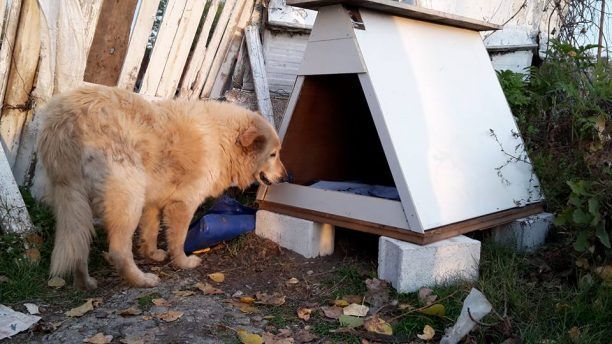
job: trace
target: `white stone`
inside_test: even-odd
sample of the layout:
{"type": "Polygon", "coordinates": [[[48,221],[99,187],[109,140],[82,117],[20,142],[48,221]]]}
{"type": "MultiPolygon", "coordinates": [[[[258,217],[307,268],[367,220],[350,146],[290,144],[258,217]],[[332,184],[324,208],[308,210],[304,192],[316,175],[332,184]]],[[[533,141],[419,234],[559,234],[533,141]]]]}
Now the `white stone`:
{"type": "Polygon", "coordinates": [[[256,213],[256,234],[261,237],[271,240],[277,243],[282,247],[289,249],[307,258],[330,255],[333,253],[334,245],[335,227],[329,224],[324,224],[280,214],[274,213],[269,211],[261,210],[256,213]]]}
{"type": "Polygon", "coordinates": [[[378,267],[378,274],[379,278],[390,282],[397,291],[403,293],[416,291],[422,287],[432,286],[466,280],[476,280],[478,276],[481,242],[462,235],[422,246],[386,237],[381,236],[379,240],[378,267]]]}
{"type": "Polygon", "coordinates": [[[514,247],[521,252],[533,252],[544,243],[549,229],[552,224],[554,219],[554,214],[544,212],[516,220],[508,224],[494,228],[491,232],[491,236],[494,241],[500,244],[514,247]]]}

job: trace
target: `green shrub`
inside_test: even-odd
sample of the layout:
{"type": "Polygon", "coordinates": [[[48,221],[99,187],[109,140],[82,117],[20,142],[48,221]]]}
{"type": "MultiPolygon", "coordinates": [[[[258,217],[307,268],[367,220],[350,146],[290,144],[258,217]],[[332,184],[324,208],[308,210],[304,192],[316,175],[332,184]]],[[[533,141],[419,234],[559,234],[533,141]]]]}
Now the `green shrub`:
{"type": "Polygon", "coordinates": [[[612,145],[611,134],[612,86],[611,67],[608,61],[595,59],[591,53],[594,46],[574,47],[566,43],[553,42],[546,60],[538,67],[533,67],[525,74],[502,71],[497,74],[515,116],[548,203],[549,210],[557,214],[556,224],[570,230],[573,234],[575,249],[581,251],[609,254],[610,242],[609,238],[612,206],[612,145]]]}

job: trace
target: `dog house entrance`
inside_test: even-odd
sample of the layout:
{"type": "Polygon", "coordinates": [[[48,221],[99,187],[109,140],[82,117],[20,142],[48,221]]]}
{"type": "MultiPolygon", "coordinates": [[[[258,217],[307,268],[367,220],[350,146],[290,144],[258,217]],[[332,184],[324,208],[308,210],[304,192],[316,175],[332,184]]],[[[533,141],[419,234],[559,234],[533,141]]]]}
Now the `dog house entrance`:
{"type": "MultiPolygon", "coordinates": [[[[284,134],[282,153],[283,161],[295,184],[311,186],[323,189],[333,187],[334,183],[324,182],[350,182],[394,188],[395,186],[389,167],[357,75],[353,74],[307,76],[304,81],[299,99],[296,105],[290,122],[284,134]]],[[[342,185],[335,184],[342,190],[342,185]]]]}

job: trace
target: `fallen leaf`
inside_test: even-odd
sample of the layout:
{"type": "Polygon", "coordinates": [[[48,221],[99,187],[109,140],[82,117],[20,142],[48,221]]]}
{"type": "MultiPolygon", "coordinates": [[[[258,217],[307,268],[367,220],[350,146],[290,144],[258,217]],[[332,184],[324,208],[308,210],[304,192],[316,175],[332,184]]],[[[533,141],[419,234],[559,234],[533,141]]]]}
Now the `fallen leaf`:
{"type": "Polygon", "coordinates": [[[428,288],[420,288],[419,292],[418,293],[418,298],[420,303],[425,306],[428,306],[433,304],[437,298],[437,295],[433,294],[433,290],[432,290],[428,288]]]}
{"type": "Polygon", "coordinates": [[[576,266],[586,270],[590,268],[590,265],[588,259],[581,257],[582,258],[578,258],[575,263],[576,266]]]}
{"type": "Polygon", "coordinates": [[[3,283],[8,282],[9,280],[9,278],[3,275],[0,275],[0,284],[3,283]]]}
{"type": "Polygon", "coordinates": [[[35,233],[31,233],[26,236],[26,240],[27,242],[36,246],[38,246],[42,245],[44,241],[42,237],[39,234],[35,233]]]}
{"type": "Polygon", "coordinates": [[[173,294],[178,297],[186,297],[191,296],[195,294],[195,292],[190,290],[176,290],[172,292],[174,293],[173,294]]]}
{"type": "Polygon", "coordinates": [[[354,328],[361,326],[365,323],[364,322],[363,318],[347,315],[341,315],[339,318],[340,325],[345,327],[354,328]]]}
{"type": "Polygon", "coordinates": [[[581,332],[579,328],[577,326],[573,326],[568,332],[568,336],[569,335],[572,342],[577,342],[579,337],[580,337],[581,332]]]}
{"type": "Polygon", "coordinates": [[[169,311],[167,312],[161,313],[157,313],[156,312],[155,317],[166,322],[172,322],[177,320],[182,317],[184,313],[181,311],[169,311]]]}
{"type": "Polygon", "coordinates": [[[334,300],[332,304],[338,307],[345,307],[349,305],[349,302],[345,300],[341,299],[338,300],[334,300]]]}
{"type": "Polygon", "coordinates": [[[73,317],[78,317],[82,316],[93,309],[101,304],[102,300],[101,298],[88,298],[85,303],[78,307],[72,309],[64,313],[66,316],[73,317]]]}
{"type": "Polygon", "coordinates": [[[237,298],[242,296],[245,294],[241,291],[239,290],[237,291],[233,294],[232,295],[233,298],[237,298]]]}
{"type": "Polygon", "coordinates": [[[390,324],[376,315],[375,314],[372,318],[366,319],[364,323],[364,327],[367,331],[385,335],[393,335],[393,330],[390,324]]]}
{"type": "Polygon", "coordinates": [[[29,314],[33,315],[38,314],[40,314],[39,309],[39,308],[36,304],[30,303],[25,303],[24,305],[26,308],[29,314]]]}
{"type": "Polygon", "coordinates": [[[49,280],[47,284],[50,287],[56,288],[60,288],[64,286],[66,284],[65,280],[60,277],[54,277],[50,279],[49,280]]]}
{"type": "Polygon", "coordinates": [[[364,297],[357,295],[346,295],[341,298],[344,300],[349,304],[354,303],[358,304],[362,304],[364,301],[364,297]]]}
{"type": "Polygon", "coordinates": [[[365,301],[369,303],[373,307],[377,308],[382,306],[389,302],[390,287],[386,281],[374,278],[372,279],[367,279],[365,282],[367,290],[365,297],[365,301]]]}
{"type": "Polygon", "coordinates": [[[83,340],[84,343],[97,344],[107,344],[112,342],[113,336],[111,335],[104,335],[104,334],[100,332],[95,335],[91,337],[87,338],[83,340]]]}
{"type": "Polygon", "coordinates": [[[248,304],[251,304],[255,302],[255,299],[253,297],[247,296],[242,296],[244,297],[240,297],[239,300],[240,302],[248,304]]]}
{"type": "Polygon", "coordinates": [[[302,329],[295,333],[294,338],[298,343],[306,343],[314,341],[317,337],[317,336],[306,329],[302,329]]]}
{"type": "Polygon", "coordinates": [[[256,295],[256,299],[257,299],[256,303],[267,305],[279,306],[285,303],[285,296],[277,292],[274,292],[274,293],[270,295],[266,293],[257,292],[256,295]]]}
{"type": "Polygon", "coordinates": [[[297,314],[299,318],[304,320],[307,321],[309,320],[312,312],[312,309],[308,308],[300,308],[297,310],[297,314]]]}
{"type": "Polygon", "coordinates": [[[249,304],[236,301],[232,300],[230,303],[235,307],[239,309],[242,312],[247,314],[258,313],[259,311],[257,308],[249,304]]]}
{"type": "Polygon", "coordinates": [[[242,329],[238,329],[237,331],[237,335],[241,342],[241,343],[246,344],[263,344],[264,342],[262,337],[256,334],[248,332],[248,331],[242,329]]]}
{"type": "Polygon", "coordinates": [[[225,280],[225,276],[224,274],[220,272],[215,272],[217,273],[212,273],[208,275],[209,278],[215,282],[220,283],[224,281],[225,280]]]}
{"type": "Polygon", "coordinates": [[[295,343],[294,339],[290,337],[286,337],[286,335],[282,333],[275,335],[269,332],[266,332],[261,335],[265,344],[291,344],[295,343]]]}
{"type": "Polygon", "coordinates": [[[202,291],[205,295],[209,295],[224,294],[224,293],[221,289],[216,288],[210,284],[205,282],[205,283],[200,282],[195,284],[195,287],[202,291]]]}
{"type": "Polygon", "coordinates": [[[118,314],[122,316],[133,316],[142,314],[142,310],[134,306],[131,306],[131,307],[119,311],[118,314]]]}
{"type": "Polygon", "coordinates": [[[31,263],[37,263],[40,261],[41,257],[40,251],[36,248],[31,248],[26,250],[25,254],[31,263]]]}
{"type": "Polygon", "coordinates": [[[152,316],[145,315],[141,317],[143,318],[142,319],[146,321],[152,320],[152,316]]]}
{"type": "Polygon", "coordinates": [[[353,303],[343,308],[343,314],[346,315],[362,317],[366,316],[370,308],[366,306],[353,303]]]}
{"type": "Polygon", "coordinates": [[[435,330],[429,325],[425,325],[423,330],[423,334],[417,334],[417,337],[423,340],[425,340],[427,341],[432,339],[435,335],[435,330]]]}
{"type": "Polygon", "coordinates": [[[150,301],[156,306],[162,307],[166,307],[170,306],[170,305],[167,300],[166,300],[163,298],[155,298],[150,301]]]}
{"type": "Polygon", "coordinates": [[[603,281],[604,286],[608,287],[612,287],[612,265],[604,265],[606,266],[601,266],[594,269],[596,273],[603,281]]]}
{"type": "Polygon", "coordinates": [[[144,339],[139,338],[127,337],[129,338],[124,338],[120,340],[121,343],[126,344],[145,344],[144,339]]]}
{"type": "Polygon", "coordinates": [[[192,252],[192,254],[203,254],[208,252],[212,249],[208,248],[203,248],[205,249],[200,249],[192,252]]]}
{"type": "Polygon", "coordinates": [[[444,305],[440,304],[435,304],[431,306],[421,310],[418,312],[428,315],[432,315],[442,317],[446,316],[445,315],[445,309],[444,305]]]}
{"type": "Polygon", "coordinates": [[[299,280],[297,278],[293,277],[289,279],[286,283],[286,284],[290,285],[294,284],[298,284],[299,282],[299,280]]]}
{"type": "Polygon", "coordinates": [[[402,303],[398,305],[398,309],[403,310],[412,310],[415,308],[412,305],[404,303],[402,303]]]}
{"type": "Polygon", "coordinates": [[[328,306],[322,306],[321,309],[326,317],[333,319],[338,319],[343,313],[343,309],[340,307],[335,306],[331,306],[327,307],[328,306]]]}

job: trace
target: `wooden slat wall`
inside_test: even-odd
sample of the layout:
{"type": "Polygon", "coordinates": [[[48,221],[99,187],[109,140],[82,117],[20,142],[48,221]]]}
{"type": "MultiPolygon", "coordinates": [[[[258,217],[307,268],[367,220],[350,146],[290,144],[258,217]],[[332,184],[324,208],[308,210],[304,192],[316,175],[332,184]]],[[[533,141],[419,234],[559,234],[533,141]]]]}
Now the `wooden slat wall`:
{"type": "Polygon", "coordinates": [[[12,51],[15,44],[15,40],[20,14],[22,2],[21,0],[13,0],[10,7],[5,10],[6,14],[6,22],[4,26],[4,35],[0,52],[0,100],[4,100],[5,91],[8,80],[9,66],[11,65],[12,55],[12,51]]]}
{"type": "Polygon", "coordinates": [[[117,86],[132,91],[137,80],[138,74],[151,32],[152,26],[155,20],[156,14],[160,0],[149,0],[142,1],[136,15],[136,23],[131,33],[127,51],[119,78],[117,86]]]}

